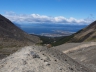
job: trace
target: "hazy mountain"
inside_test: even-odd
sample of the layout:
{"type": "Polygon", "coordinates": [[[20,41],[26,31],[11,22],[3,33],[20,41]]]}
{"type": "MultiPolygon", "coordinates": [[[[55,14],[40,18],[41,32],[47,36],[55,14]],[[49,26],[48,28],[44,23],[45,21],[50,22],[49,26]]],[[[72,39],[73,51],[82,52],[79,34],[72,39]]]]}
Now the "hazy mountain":
{"type": "Polygon", "coordinates": [[[56,37],[60,35],[62,36],[66,36],[66,33],[69,35],[73,33],[74,32],[76,32],[82,29],[83,28],[84,28],[88,25],[84,24],[86,25],[71,24],[61,24],[57,23],[59,24],[56,24],[52,23],[54,24],[42,23],[43,24],[34,23],[30,24],[32,23],[28,24],[29,23],[25,24],[14,23],[15,25],[19,27],[26,32],[30,34],[33,34],[47,36],[51,36],[49,35],[54,36],[55,34],[56,37]]]}

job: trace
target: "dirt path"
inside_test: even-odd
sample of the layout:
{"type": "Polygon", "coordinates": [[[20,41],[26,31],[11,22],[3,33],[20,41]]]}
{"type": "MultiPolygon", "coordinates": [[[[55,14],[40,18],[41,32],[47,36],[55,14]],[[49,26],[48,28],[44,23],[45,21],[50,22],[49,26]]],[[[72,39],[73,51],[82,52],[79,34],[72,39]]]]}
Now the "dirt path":
{"type": "Polygon", "coordinates": [[[96,44],[96,42],[90,42],[90,43],[79,45],[77,46],[64,51],[62,52],[64,53],[68,54],[67,53],[75,51],[80,49],[87,48],[91,46],[95,46],[96,44]]]}

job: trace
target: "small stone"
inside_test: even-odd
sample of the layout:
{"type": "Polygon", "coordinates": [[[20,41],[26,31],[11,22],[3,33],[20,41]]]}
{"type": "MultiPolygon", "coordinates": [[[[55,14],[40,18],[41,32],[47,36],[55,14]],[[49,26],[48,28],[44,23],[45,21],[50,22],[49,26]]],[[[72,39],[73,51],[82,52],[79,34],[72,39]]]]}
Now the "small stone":
{"type": "Polygon", "coordinates": [[[60,70],[62,70],[61,68],[60,70]]]}
{"type": "Polygon", "coordinates": [[[46,54],[41,54],[44,55],[46,54]]]}
{"type": "Polygon", "coordinates": [[[34,59],[35,58],[40,58],[39,55],[32,51],[30,52],[34,59]]]}
{"type": "Polygon", "coordinates": [[[64,60],[67,61],[67,59],[64,60]]]}
{"type": "Polygon", "coordinates": [[[28,63],[25,61],[23,61],[23,65],[26,65],[28,63]]]}
{"type": "Polygon", "coordinates": [[[53,60],[56,62],[57,62],[57,60],[53,60]]]}
{"type": "Polygon", "coordinates": [[[69,67],[70,70],[73,70],[73,68],[69,67]]]}
{"type": "Polygon", "coordinates": [[[41,60],[43,60],[42,58],[41,60]]]}
{"type": "Polygon", "coordinates": [[[45,57],[44,62],[47,62],[51,61],[49,57],[45,57]]]}
{"type": "Polygon", "coordinates": [[[62,70],[62,68],[59,69],[62,70]]]}
{"type": "Polygon", "coordinates": [[[47,62],[45,62],[46,66],[47,66],[51,65],[47,62]]]}
{"type": "Polygon", "coordinates": [[[33,57],[34,58],[40,58],[39,55],[34,54],[33,57]]]}

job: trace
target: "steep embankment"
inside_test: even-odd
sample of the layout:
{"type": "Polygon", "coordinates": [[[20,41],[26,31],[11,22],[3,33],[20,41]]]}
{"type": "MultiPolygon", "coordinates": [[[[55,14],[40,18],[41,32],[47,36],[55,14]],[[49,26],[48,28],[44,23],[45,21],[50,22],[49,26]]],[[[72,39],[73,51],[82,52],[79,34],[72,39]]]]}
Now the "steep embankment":
{"type": "Polygon", "coordinates": [[[51,49],[49,49],[45,47],[37,46],[31,46],[23,48],[15,53],[4,59],[0,60],[0,72],[92,72],[94,71],[90,70],[87,68],[74,61],[74,60],[70,58],[66,55],[59,51],[54,49],[49,48],[51,49]]]}
{"type": "Polygon", "coordinates": [[[94,22],[90,24],[90,25],[83,29],[79,31],[75,34],[74,33],[74,37],[73,37],[68,41],[71,42],[83,42],[92,41],[96,41],[96,21],[94,21],[94,22]]]}
{"type": "Polygon", "coordinates": [[[0,17],[0,48],[5,47],[11,47],[22,46],[29,45],[34,43],[38,43],[40,39],[36,36],[32,35],[30,35],[26,33],[16,26],[9,20],[3,16],[1,14],[0,17]]]}

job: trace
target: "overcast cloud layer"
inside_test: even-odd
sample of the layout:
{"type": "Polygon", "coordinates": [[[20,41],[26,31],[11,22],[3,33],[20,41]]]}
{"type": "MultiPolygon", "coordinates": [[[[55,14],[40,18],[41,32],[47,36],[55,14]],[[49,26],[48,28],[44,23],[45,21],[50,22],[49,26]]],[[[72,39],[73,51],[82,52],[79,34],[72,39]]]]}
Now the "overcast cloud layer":
{"type": "Polygon", "coordinates": [[[73,17],[67,18],[62,16],[52,17],[46,15],[32,14],[27,15],[29,14],[25,15],[27,14],[17,14],[13,12],[7,12],[4,16],[11,20],[12,22],[21,23],[55,23],[53,24],[57,23],[58,25],[58,23],[63,24],[74,24],[72,23],[77,24],[88,24],[92,22],[94,20],[90,19],[77,19],[73,17]]]}

